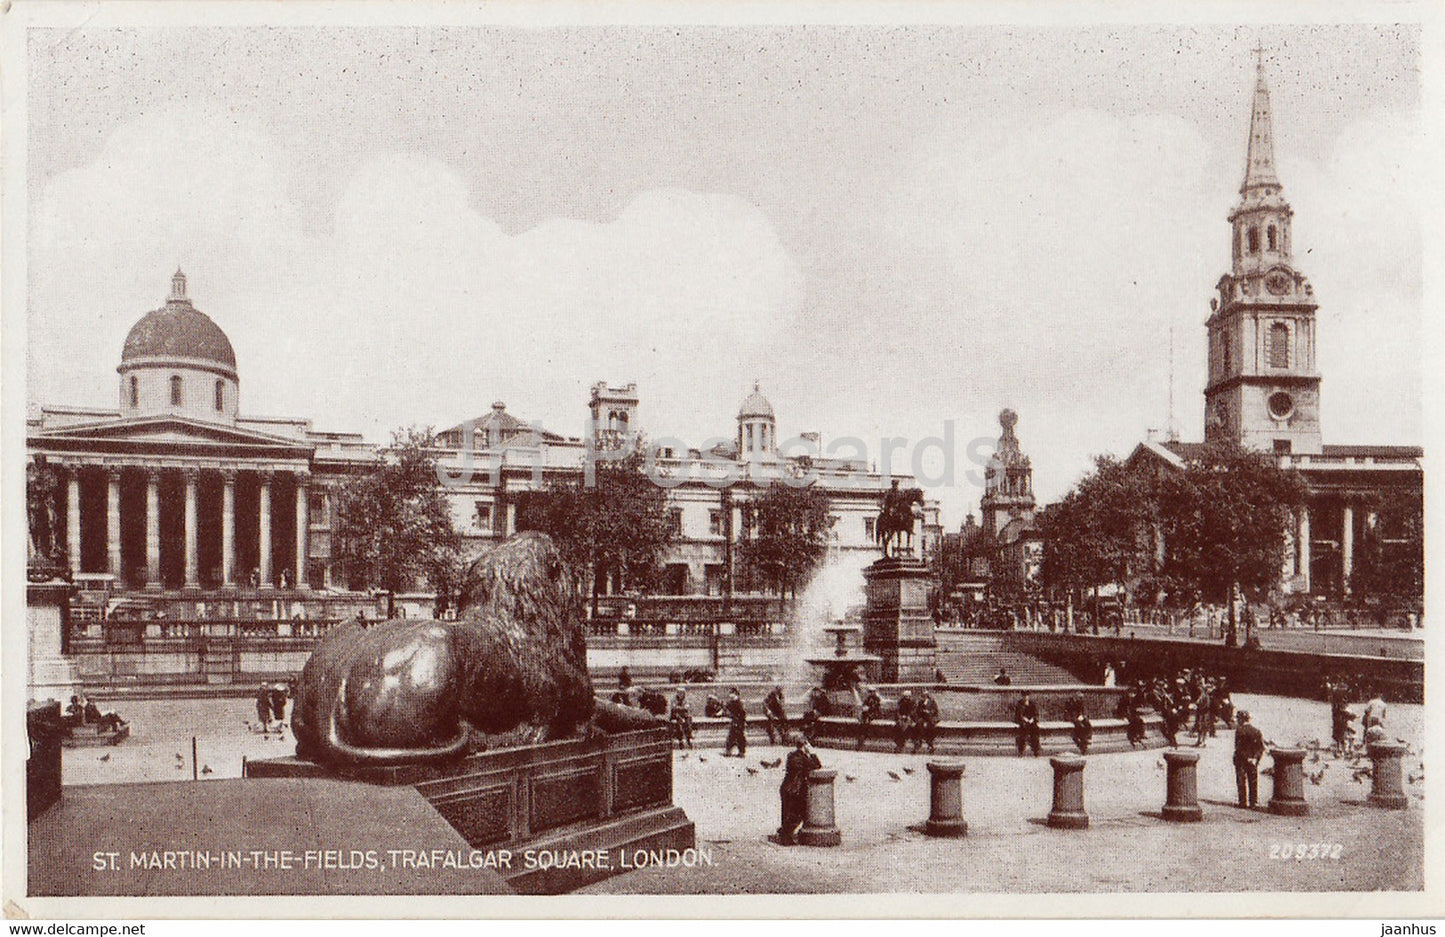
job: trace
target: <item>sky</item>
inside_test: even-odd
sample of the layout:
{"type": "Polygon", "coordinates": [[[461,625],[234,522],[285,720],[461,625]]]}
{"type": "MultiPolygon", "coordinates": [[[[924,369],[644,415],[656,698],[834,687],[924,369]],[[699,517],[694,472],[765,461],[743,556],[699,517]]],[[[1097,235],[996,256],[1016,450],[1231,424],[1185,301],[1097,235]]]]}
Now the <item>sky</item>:
{"type": "Polygon", "coordinates": [[[1185,439],[1201,437],[1208,300],[1229,263],[1229,213],[1242,178],[1257,44],[1266,49],[1278,172],[1294,211],[1295,264],[1315,286],[1325,442],[1419,444],[1422,440],[1421,98],[1419,33],[1414,26],[1203,26],[1184,27],[762,27],[92,28],[31,30],[28,43],[28,404],[115,406],[120,348],[131,325],[164,300],[177,265],[188,274],[191,299],[227,332],[237,352],[242,414],[303,417],[380,442],[401,425],[453,426],[503,400],[514,415],[580,436],[592,383],[638,383],[643,430],[694,444],[735,433],[737,407],[757,380],[773,404],[782,438],[808,431],[864,439],[875,459],[884,436],[917,442],[952,430],[955,484],[932,488],[950,528],[977,506],[975,440],[998,436],[997,412],[1013,407],[1041,501],[1059,498],[1100,452],[1121,454],[1170,421],[1171,332],[1175,427],[1185,439]]]}

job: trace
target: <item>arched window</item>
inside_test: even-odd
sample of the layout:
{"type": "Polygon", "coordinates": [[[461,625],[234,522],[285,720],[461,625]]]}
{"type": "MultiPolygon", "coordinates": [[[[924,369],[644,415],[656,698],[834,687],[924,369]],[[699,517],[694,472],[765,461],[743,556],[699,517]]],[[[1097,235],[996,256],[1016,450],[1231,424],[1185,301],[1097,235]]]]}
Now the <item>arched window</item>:
{"type": "Polygon", "coordinates": [[[132,408],[138,407],[138,378],[133,375],[129,379],[129,401],[132,408]]]}
{"type": "Polygon", "coordinates": [[[1268,250],[1272,252],[1278,250],[1278,232],[1275,225],[1269,225],[1267,229],[1267,238],[1268,250]]]}
{"type": "Polygon", "coordinates": [[[224,389],[225,385],[223,380],[217,380],[215,383],[214,404],[216,411],[220,412],[224,410],[224,404],[225,398],[224,389]]]}
{"type": "Polygon", "coordinates": [[[625,410],[618,413],[618,430],[622,433],[626,434],[628,427],[628,414],[625,410]]]}
{"type": "Polygon", "coordinates": [[[182,378],[178,375],[173,375],[170,380],[171,402],[172,406],[179,406],[183,404],[182,383],[182,378]]]}
{"type": "Polygon", "coordinates": [[[1257,227],[1250,227],[1247,234],[1248,242],[1248,252],[1251,254],[1258,254],[1260,243],[1259,236],[1259,232],[1257,227]]]}
{"type": "Polygon", "coordinates": [[[1290,367],[1289,340],[1289,328],[1285,323],[1277,322],[1271,325],[1269,333],[1269,359],[1271,368],[1286,368],[1290,367]]]}

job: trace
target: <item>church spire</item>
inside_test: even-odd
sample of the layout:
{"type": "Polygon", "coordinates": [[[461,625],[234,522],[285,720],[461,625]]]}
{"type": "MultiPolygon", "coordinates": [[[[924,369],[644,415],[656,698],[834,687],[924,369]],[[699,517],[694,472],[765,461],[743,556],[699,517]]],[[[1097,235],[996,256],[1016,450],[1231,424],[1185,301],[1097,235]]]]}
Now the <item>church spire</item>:
{"type": "Polygon", "coordinates": [[[1257,77],[1254,95],[1247,154],[1246,171],[1240,194],[1248,197],[1252,191],[1267,187],[1279,188],[1280,184],[1275,172],[1270,99],[1264,72],[1264,48],[1255,48],[1257,59],[1257,77]]]}

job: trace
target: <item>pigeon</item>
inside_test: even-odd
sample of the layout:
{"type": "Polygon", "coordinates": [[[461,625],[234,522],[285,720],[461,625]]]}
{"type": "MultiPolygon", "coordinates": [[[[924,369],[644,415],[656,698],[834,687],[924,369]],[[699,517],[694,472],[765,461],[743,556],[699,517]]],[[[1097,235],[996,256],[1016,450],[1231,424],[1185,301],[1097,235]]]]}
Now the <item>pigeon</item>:
{"type": "Polygon", "coordinates": [[[110,760],[111,755],[108,753],[101,756],[98,760],[102,762],[106,762],[110,760]]]}
{"type": "Polygon", "coordinates": [[[915,769],[911,767],[905,766],[902,769],[905,774],[911,775],[914,773],[915,769]]]}
{"type": "Polygon", "coordinates": [[[689,756],[689,752],[678,752],[679,760],[686,760],[689,756]]]}
{"type": "Polygon", "coordinates": [[[851,783],[857,780],[855,776],[845,774],[844,777],[847,782],[851,783]]]}
{"type": "Polygon", "coordinates": [[[212,769],[207,765],[203,765],[200,772],[202,774],[209,774],[213,773],[213,769],[212,769]]]}
{"type": "Polygon", "coordinates": [[[698,759],[700,763],[701,762],[705,763],[707,760],[706,756],[700,755],[699,755],[698,759]]]}
{"type": "Polygon", "coordinates": [[[767,760],[760,761],[760,765],[765,768],[769,768],[770,769],[779,767],[782,763],[783,758],[779,758],[772,761],[765,761],[767,760]]]}
{"type": "Polygon", "coordinates": [[[1306,776],[1313,785],[1320,785],[1325,771],[1321,768],[1320,770],[1312,773],[1306,773],[1306,776]]]}
{"type": "Polygon", "coordinates": [[[1156,760],[1156,768],[1163,769],[1166,767],[1165,762],[1161,759],[1156,760]]]}
{"type": "Polygon", "coordinates": [[[748,774],[754,776],[758,774],[758,769],[754,768],[748,765],[746,768],[748,774]]]}
{"type": "Polygon", "coordinates": [[[1423,773],[1418,775],[1413,773],[1410,773],[1407,779],[1408,783],[1414,784],[1419,782],[1424,777],[1423,773]]]}
{"type": "Polygon", "coordinates": [[[1373,769],[1369,767],[1355,769],[1353,776],[1353,780],[1357,783],[1362,783],[1367,778],[1373,778],[1373,769]]]}
{"type": "Polygon", "coordinates": [[[174,765],[175,770],[180,770],[183,768],[183,764],[178,763],[174,765]]]}
{"type": "Polygon", "coordinates": [[[1320,762],[1321,758],[1318,749],[1313,751],[1310,759],[1310,763],[1313,764],[1320,762]]]}
{"type": "Polygon", "coordinates": [[[892,770],[888,770],[887,773],[890,778],[894,781],[901,781],[901,776],[892,770]]]}
{"type": "Polygon", "coordinates": [[[183,762],[184,760],[182,753],[175,753],[174,756],[177,762],[183,762]]]}

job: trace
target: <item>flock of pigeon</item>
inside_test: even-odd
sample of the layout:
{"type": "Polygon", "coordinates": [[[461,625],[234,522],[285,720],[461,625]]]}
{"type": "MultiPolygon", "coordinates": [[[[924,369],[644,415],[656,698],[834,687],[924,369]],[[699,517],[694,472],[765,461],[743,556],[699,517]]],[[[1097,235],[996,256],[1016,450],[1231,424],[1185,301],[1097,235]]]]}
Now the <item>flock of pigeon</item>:
{"type": "MultiPolygon", "coordinates": [[[[917,768],[910,766],[901,766],[902,775],[892,769],[885,769],[886,776],[893,782],[901,782],[904,775],[913,775],[917,768]]],[[[771,761],[761,760],[757,763],[764,769],[777,769],[783,765],[784,759],[780,757],[771,761]]],[[[761,773],[759,769],[749,765],[744,767],[748,776],[755,776],[761,773]]],[[[844,773],[843,778],[845,782],[852,783],[858,780],[858,776],[844,773]]],[[[678,756],[679,761],[687,760],[692,753],[687,751],[679,751],[678,756]]],[[[697,754],[698,761],[702,763],[708,762],[707,755],[697,754]]]]}

